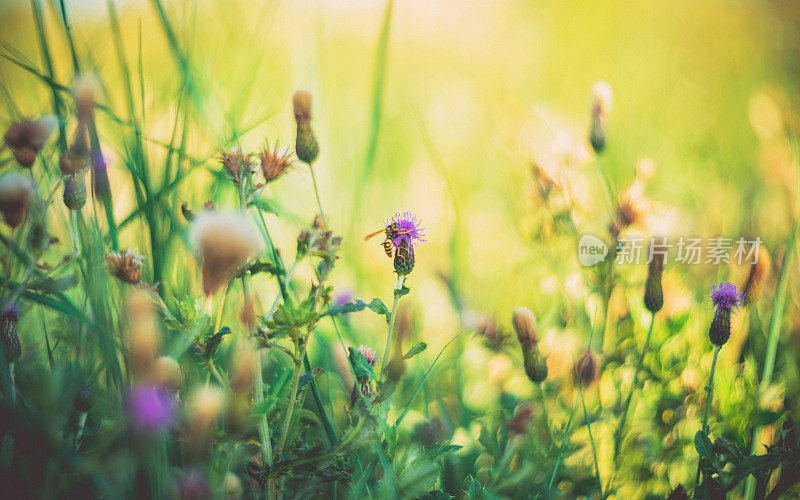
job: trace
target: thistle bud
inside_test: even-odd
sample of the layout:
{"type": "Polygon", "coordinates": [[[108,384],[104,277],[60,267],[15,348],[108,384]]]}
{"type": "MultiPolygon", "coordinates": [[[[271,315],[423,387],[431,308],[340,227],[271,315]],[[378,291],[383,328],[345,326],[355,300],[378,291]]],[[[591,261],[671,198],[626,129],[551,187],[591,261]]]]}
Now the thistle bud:
{"type": "Polygon", "coordinates": [[[38,154],[46,141],[58,123],[56,119],[50,115],[36,120],[31,120],[14,124],[8,129],[4,135],[4,142],[11,150],[17,162],[24,168],[31,168],[38,154]]]}
{"type": "Polygon", "coordinates": [[[20,225],[24,219],[34,193],[34,187],[33,182],[29,177],[16,174],[8,174],[0,177],[0,210],[6,223],[13,229],[20,225]]]}
{"type": "Polygon", "coordinates": [[[519,405],[508,423],[509,435],[509,439],[514,436],[526,434],[532,419],[533,410],[531,404],[527,402],[524,402],[519,405]]]}
{"type": "Polygon", "coordinates": [[[599,115],[593,113],[592,124],[589,136],[590,143],[594,151],[599,154],[605,149],[605,127],[603,122],[599,115]]]}
{"type": "Polygon", "coordinates": [[[524,351],[536,346],[537,342],[536,331],[536,320],[532,311],[525,307],[516,307],[512,314],[512,323],[520,343],[524,351]]]}
{"type": "Polygon", "coordinates": [[[596,358],[591,350],[587,350],[585,354],[576,362],[574,374],[577,382],[578,383],[583,386],[589,386],[598,378],[599,372],[596,358]]]}
{"type": "Polygon", "coordinates": [[[297,157],[303,162],[310,165],[317,159],[319,152],[319,146],[311,125],[312,116],[311,113],[312,97],[310,93],[306,91],[297,91],[293,97],[293,107],[295,120],[297,125],[296,152],[297,157]]]}
{"type": "Polygon", "coordinates": [[[144,256],[136,254],[132,249],[128,248],[120,252],[109,252],[105,257],[109,273],[125,283],[136,285],[141,281],[142,274],[141,269],[144,256]]]}
{"type": "Polygon", "coordinates": [[[22,309],[17,304],[10,304],[0,315],[0,338],[5,354],[7,363],[14,363],[20,358],[22,349],[17,332],[16,327],[22,309]]]}
{"type": "Polygon", "coordinates": [[[290,157],[290,153],[279,151],[277,143],[274,148],[270,149],[269,144],[266,144],[259,154],[259,158],[262,172],[265,182],[269,183],[275,180],[288,170],[293,165],[290,157]]]}
{"type": "Polygon", "coordinates": [[[62,174],[67,175],[83,173],[87,171],[91,165],[91,151],[88,133],[88,129],[86,123],[80,122],[76,131],[72,142],[68,150],[60,159],[59,164],[62,174]]]}
{"type": "Polygon", "coordinates": [[[64,184],[63,199],[65,206],[71,210],[77,211],[82,209],[86,202],[87,198],[87,192],[83,173],[70,174],[65,180],[64,184]]]}
{"type": "Polygon", "coordinates": [[[545,358],[541,353],[537,346],[532,347],[534,348],[527,349],[523,349],[523,358],[525,373],[531,381],[538,384],[546,380],[548,373],[548,369],[545,358]]]}
{"type": "Polygon", "coordinates": [[[396,273],[400,276],[405,276],[411,273],[415,264],[415,259],[414,248],[407,240],[403,239],[397,247],[395,252],[394,261],[394,268],[396,273]]]}
{"type": "Polygon", "coordinates": [[[727,342],[731,334],[731,318],[732,310],[742,303],[742,296],[737,290],[734,284],[728,282],[719,284],[718,288],[711,286],[711,300],[716,309],[715,314],[709,329],[709,339],[714,345],[721,346],[727,342]]]}
{"type": "Polygon", "coordinates": [[[649,264],[647,280],[645,285],[644,304],[649,311],[654,314],[661,310],[663,303],[662,277],[664,262],[664,255],[660,254],[654,254],[649,264]]]}

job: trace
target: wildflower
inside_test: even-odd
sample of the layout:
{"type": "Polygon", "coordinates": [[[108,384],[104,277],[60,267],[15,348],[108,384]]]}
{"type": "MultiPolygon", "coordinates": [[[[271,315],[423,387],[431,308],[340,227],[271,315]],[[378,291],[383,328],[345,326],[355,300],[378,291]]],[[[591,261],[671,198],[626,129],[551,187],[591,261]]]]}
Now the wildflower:
{"type": "Polygon", "coordinates": [[[0,342],[2,342],[3,349],[8,363],[14,363],[21,357],[21,346],[16,328],[22,308],[16,304],[10,304],[0,315],[0,342]]]}
{"type": "Polygon", "coordinates": [[[73,139],[67,152],[61,156],[59,163],[62,174],[67,175],[82,173],[87,171],[91,165],[92,158],[87,126],[84,122],[79,122],[73,139]]]}
{"type": "Polygon", "coordinates": [[[230,382],[231,388],[234,392],[243,394],[249,391],[254,381],[255,371],[257,362],[256,355],[256,351],[249,345],[243,343],[237,350],[234,356],[230,372],[230,382]]]}
{"type": "Polygon", "coordinates": [[[174,417],[174,403],[172,398],[166,390],[160,387],[148,384],[135,387],[128,396],[128,414],[132,424],[137,431],[145,433],[155,433],[165,430],[172,424],[174,417]]]}
{"type": "Polygon", "coordinates": [[[65,206],[71,210],[77,211],[82,209],[86,202],[87,198],[87,193],[84,175],[84,173],[70,174],[65,180],[64,184],[63,199],[65,206]]]}
{"type": "Polygon", "coordinates": [[[623,194],[618,200],[614,210],[614,219],[611,224],[610,231],[616,238],[625,229],[635,224],[641,220],[642,216],[642,209],[639,203],[633,198],[623,194]]]}
{"type": "Polygon", "coordinates": [[[585,353],[575,364],[574,374],[577,382],[583,386],[590,386],[599,376],[598,364],[596,358],[589,348],[585,353]]]}
{"type": "Polygon", "coordinates": [[[662,278],[665,256],[655,251],[649,264],[647,280],[645,286],[644,303],[647,309],[653,314],[657,313],[664,306],[663,293],[661,280],[662,278]]]}
{"type": "Polygon", "coordinates": [[[130,354],[135,374],[151,374],[151,369],[155,360],[156,354],[159,350],[160,340],[157,317],[152,298],[143,290],[136,288],[129,296],[127,300],[127,314],[130,324],[129,328],[130,354]]]}
{"type": "MultiPolygon", "coordinates": [[[[379,357],[371,347],[364,345],[360,345],[357,349],[365,358],[368,364],[372,367],[376,366],[379,357]]],[[[373,391],[372,383],[369,377],[365,376],[358,376],[357,381],[361,394],[366,397],[371,395],[373,391]]]]}
{"type": "Polygon", "coordinates": [[[228,151],[221,150],[219,157],[220,161],[227,172],[231,180],[238,185],[249,171],[252,167],[252,154],[245,154],[239,147],[235,147],[228,151]]]}
{"type": "Polygon", "coordinates": [[[210,295],[226,282],[233,271],[244,262],[250,256],[258,252],[260,248],[260,242],[257,237],[257,232],[246,217],[237,213],[206,212],[197,216],[193,224],[192,239],[195,245],[199,247],[202,264],[203,287],[205,295],[210,295]]]}
{"type": "Polygon", "coordinates": [[[189,425],[191,434],[197,439],[202,440],[220,416],[226,404],[226,396],[220,389],[214,386],[207,386],[196,390],[190,397],[187,407],[187,414],[189,418],[189,425]]]}
{"type": "Polygon", "coordinates": [[[160,356],[154,363],[151,369],[150,378],[155,385],[173,390],[178,390],[183,383],[185,376],[178,363],[174,358],[167,356],[160,356]]]}
{"type": "Polygon", "coordinates": [[[405,276],[411,273],[415,264],[415,260],[414,249],[411,243],[407,240],[401,240],[399,244],[397,245],[394,258],[394,268],[396,273],[400,276],[405,276]]]}
{"type": "Polygon", "coordinates": [[[292,165],[291,154],[284,151],[279,151],[276,143],[275,147],[271,150],[268,144],[264,146],[259,155],[261,169],[266,183],[272,182],[288,170],[292,165]]]}
{"type": "Polygon", "coordinates": [[[99,90],[99,82],[95,76],[90,74],[84,74],[76,81],[73,91],[73,96],[76,106],[76,110],[79,121],[85,122],[91,119],[93,115],[95,103],[95,97],[99,90]]]}
{"type": "Polygon", "coordinates": [[[7,174],[0,178],[0,212],[2,212],[5,222],[13,229],[20,225],[24,219],[29,205],[34,193],[34,186],[33,182],[29,177],[17,174],[7,174]]]}
{"type": "Polygon", "coordinates": [[[525,435],[531,422],[532,418],[533,409],[531,404],[527,402],[524,402],[519,405],[508,423],[509,435],[510,440],[512,436],[521,435],[525,435]]]}
{"type": "Polygon", "coordinates": [[[404,241],[408,242],[411,246],[415,246],[420,242],[425,241],[425,237],[424,230],[414,214],[407,212],[397,212],[390,220],[385,222],[385,226],[392,228],[387,235],[396,248],[404,241]]]}
{"type": "Polygon", "coordinates": [[[11,150],[16,160],[22,167],[31,168],[38,154],[58,123],[55,117],[47,116],[34,120],[30,120],[14,124],[7,130],[4,136],[4,142],[11,150]]]}
{"type": "Polygon", "coordinates": [[[536,334],[537,325],[535,317],[533,313],[530,309],[523,307],[516,307],[512,314],[512,323],[522,350],[525,372],[529,379],[535,383],[540,383],[547,379],[548,369],[545,358],[542,355],[538,347],[538,340],[536,334]]]}
{"type": "Polygon", "coordinates": [[[532,348],[536,346],[538,342],[536,335],[536,328],[537,328],[535,316],[531,310],[525,307],[516,307],[512,313],[512,323],[518,339],[524,350],[532,348]]]}
{"type": "Polygon", "coordinates": [[[715,308],[716,308],[714,318],[709,329],[709,338],[712,343],[718,346],[724,345],[729,339],[731,332],[731,327],[730,316],[732,310],[742,303],[743,297],[737,290],[735,285],[729,282],[721,283],[717,286],[713,285],[710,289],[711,301],[715,308]]]}
{"type": "Polygon", "coordinates": [[[743,305],[748,305],[757,300],[760,294],[763,283],[769,274],[771,269],[771,262],[769,254],[763,246],[760,246],[757,258],[751,265],[749,273],[742,292],[742,301],[743,305]]]}
{"type": "Polygon", "coordinates": [[[310,166],[317,158],[319,154],[319,146],[313,130],[311,124],[312,117],[311,113],[312,97],[310,93],[306,91],[297,91],[293,97],[293,107],[294,115],[297,127],[296,142],[296,152],[298,159],[310,166]]]}
{"type": "Polygon", "coordinates": [[[131,248],[127,248],[121,252],[109,252],[105,257],[109,272],[114,276],[123,282],[135,285],[140,283],[142,275],[141,271],[142,263],[144,256],[136,254],[131,248]]]}

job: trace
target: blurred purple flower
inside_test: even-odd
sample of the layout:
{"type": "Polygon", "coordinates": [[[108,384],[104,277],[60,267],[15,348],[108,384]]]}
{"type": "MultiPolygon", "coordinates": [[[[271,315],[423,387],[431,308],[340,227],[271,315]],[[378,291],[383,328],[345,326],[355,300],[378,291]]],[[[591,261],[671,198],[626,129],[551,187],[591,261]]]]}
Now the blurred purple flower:
{"type": "Polygon", "coordinates": [[[140,431],[147,433],[155,433],[165,429],[170,426],[174,418],[175,411],[173,399],[167,390],[157,386],[143,385],[133,389],[129,395],[128,406],[129,417],[135,427],[140,431]]]}

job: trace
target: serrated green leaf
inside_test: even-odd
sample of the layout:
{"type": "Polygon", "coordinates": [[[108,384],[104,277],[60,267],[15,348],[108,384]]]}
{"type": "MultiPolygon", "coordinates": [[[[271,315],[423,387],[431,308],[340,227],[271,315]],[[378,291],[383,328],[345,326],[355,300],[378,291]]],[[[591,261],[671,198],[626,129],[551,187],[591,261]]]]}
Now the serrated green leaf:
{"type": "Polygon", "coordinates": [[[409,293],[411,289],[405,286],[402,286],[402,288],[394,290],[394,296],[395,298],[399,298],[409,293]]]}

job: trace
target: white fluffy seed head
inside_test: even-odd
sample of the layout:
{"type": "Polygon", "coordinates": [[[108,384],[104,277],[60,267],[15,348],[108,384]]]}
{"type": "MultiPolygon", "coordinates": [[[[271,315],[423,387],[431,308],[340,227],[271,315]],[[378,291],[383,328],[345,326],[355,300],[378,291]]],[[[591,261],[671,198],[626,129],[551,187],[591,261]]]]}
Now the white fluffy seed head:
{"type": "Polygon", "coordinates": [[[261,249],[261,243],[257,235],[257,230],[244,215],[234,212],[224,212],[210,211],[198,215],[193,224],[191,238],[193,245],[198,248],[202,262],[203,287],[206,295],[211,295],[226,282],[233,271],[261,249]]]}

